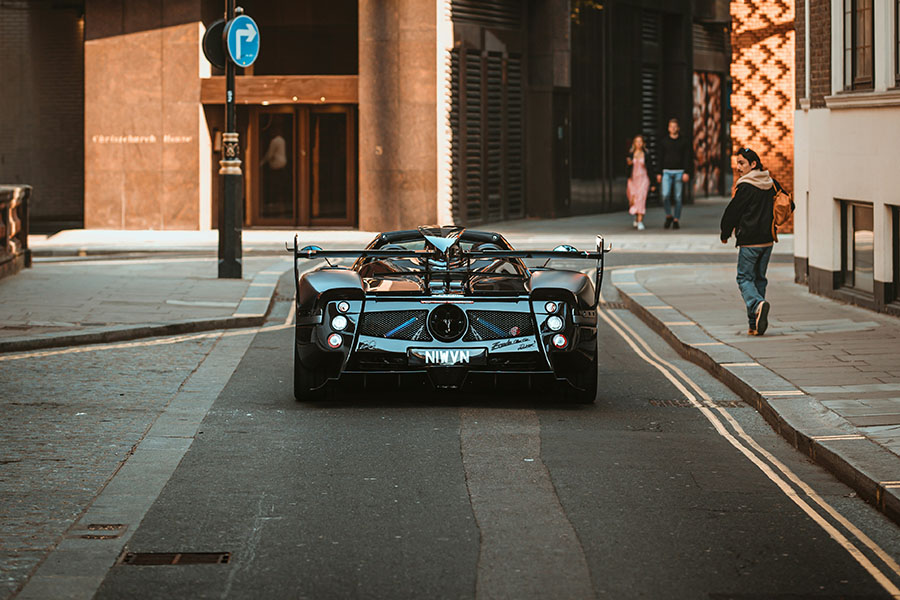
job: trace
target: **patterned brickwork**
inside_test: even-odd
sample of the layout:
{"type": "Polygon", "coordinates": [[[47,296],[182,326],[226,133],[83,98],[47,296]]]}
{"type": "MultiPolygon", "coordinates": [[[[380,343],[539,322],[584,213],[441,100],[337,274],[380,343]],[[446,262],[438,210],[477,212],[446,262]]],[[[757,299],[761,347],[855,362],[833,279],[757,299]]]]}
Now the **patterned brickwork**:
{"type": "Polygon", "coordinates": [[[742,147],[749,147],[757,151],[766,167],[779,182],[790,189],[793,179],[793,133],[795,41],[794,18],[794,2],[790,0],[731,0],[732,31],[732,52],[731,75],[733,80],[731,136],[735,151],[742,147]]]}

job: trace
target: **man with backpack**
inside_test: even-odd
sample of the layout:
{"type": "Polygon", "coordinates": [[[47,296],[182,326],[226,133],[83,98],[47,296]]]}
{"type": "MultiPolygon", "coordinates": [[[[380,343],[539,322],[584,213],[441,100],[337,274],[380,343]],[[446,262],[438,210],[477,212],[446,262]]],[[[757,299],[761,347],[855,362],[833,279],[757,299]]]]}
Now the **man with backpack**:
{"type": "Polygon", "coordinates": [[[763,335],[768,327],[769,302],[765,298],[767,282],[766,273],[776,235],[776,212],[780,222],[783,218],[784,208],[783,198],[787,198],[790,205],[789,210],[793,210],[793,204],[782,188],[763,167],[759,155],[748,147],[737,152],[737,172],[739,176],[732,199],[726,208],[720,223],[720,239],[724,245],[734,232],[739,250],[737,266],[737,283],[746,306],[749,325],[748,335],[763,335]],[[779,195],[778,210],[776,211],[775,195],[779,195]]]}

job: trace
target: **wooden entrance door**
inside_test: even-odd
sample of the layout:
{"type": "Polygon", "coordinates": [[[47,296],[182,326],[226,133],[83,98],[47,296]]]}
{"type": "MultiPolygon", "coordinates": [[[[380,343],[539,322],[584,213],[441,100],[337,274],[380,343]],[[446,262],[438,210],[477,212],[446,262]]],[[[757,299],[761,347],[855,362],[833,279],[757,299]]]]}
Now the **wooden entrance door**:
{"type": "Polygon", "coordinates": [[[254,108],[251,115],[248,153],[247,184],[248,198],[247,225],[264,227],[321,226],[355,226],[357,216],[356,157],[356,121],[355,106],[261,106],[254,108]]]}

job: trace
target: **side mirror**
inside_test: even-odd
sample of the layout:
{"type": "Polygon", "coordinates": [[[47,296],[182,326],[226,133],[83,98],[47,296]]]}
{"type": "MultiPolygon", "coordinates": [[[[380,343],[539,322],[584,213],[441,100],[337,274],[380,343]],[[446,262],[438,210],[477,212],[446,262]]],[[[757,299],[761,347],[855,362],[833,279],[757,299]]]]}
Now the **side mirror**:
{"type": "Polygon", "coordinates": [[[304,247],[300,249],[299,253],[306,253],[322,251],[323,250],[320,246],[314,245],[310,245],[304,247]]]}
{"type": "Polygon", "coordinates": [[[571,252],[576,253],[579,251],[573,246],[569,245],[560,245],[556,246],[553,250],[555,252],[571,252]]]}

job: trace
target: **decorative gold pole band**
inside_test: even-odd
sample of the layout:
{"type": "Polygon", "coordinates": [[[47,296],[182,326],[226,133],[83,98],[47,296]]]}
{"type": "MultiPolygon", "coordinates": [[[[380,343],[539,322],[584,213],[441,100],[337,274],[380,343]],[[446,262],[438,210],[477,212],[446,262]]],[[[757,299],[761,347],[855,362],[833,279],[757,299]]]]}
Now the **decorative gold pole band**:
{"type": "Polygon", "coordinates": [[[219,161],[220,167],[219,174],[226,175],[241,175],[241,160],[238,158],[239,154],[239,134],[236,132],[227,132],[223,134],[223,159],[219,161]]]}

